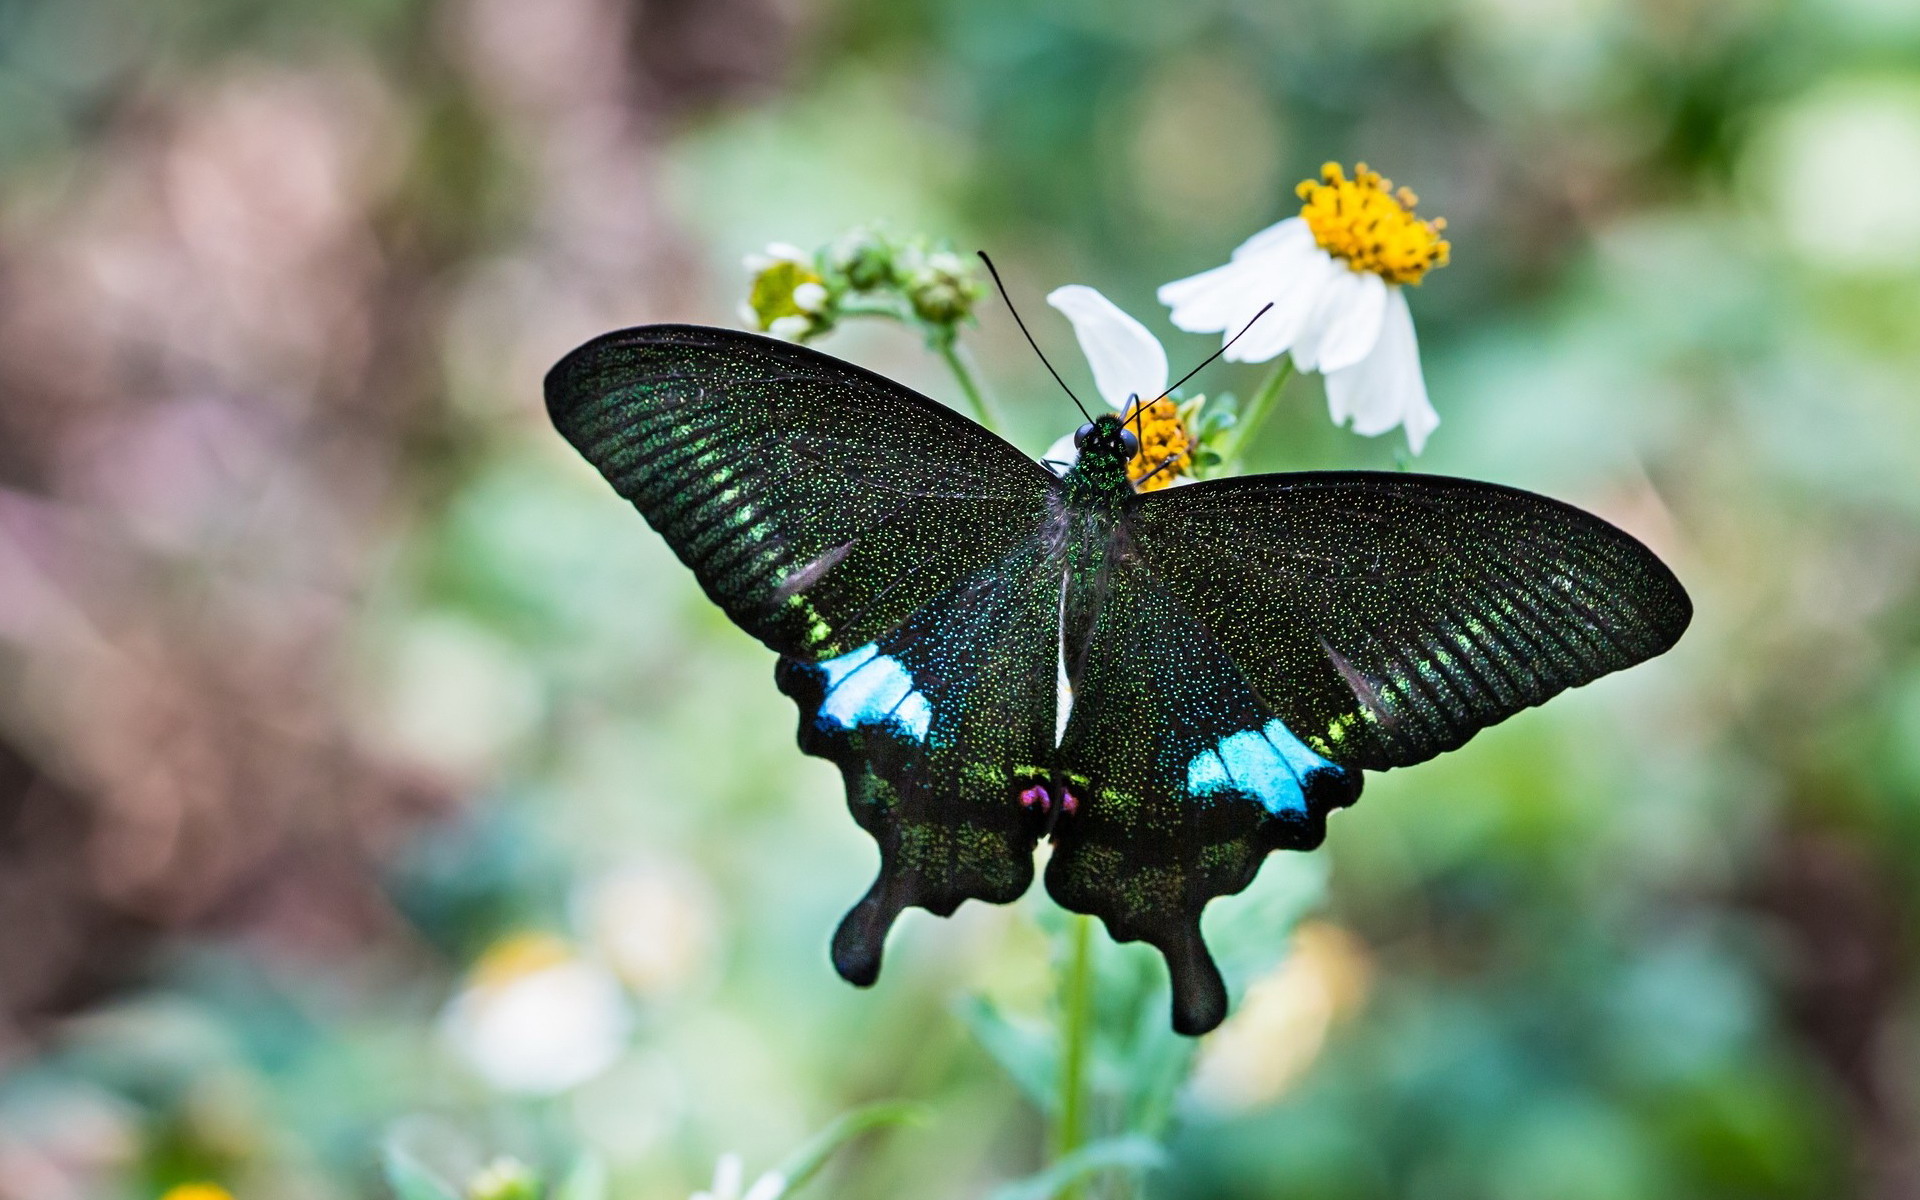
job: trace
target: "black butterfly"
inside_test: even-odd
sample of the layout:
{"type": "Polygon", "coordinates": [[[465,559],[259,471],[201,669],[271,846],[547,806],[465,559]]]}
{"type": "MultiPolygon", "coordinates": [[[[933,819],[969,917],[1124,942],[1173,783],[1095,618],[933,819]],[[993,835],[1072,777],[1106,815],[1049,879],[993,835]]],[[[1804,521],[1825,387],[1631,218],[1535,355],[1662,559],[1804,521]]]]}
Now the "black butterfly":
{"type": "Polygon", "coordinates": [[[1318,847],[1328,814],[1359,796],[1363,772],[1416,764],[1559,692],[1666,651],[1688,626],[1692,606],[1673,574],[1639,542],[1594,516],[1547,498],[1486,483],[1405,473],[1323,472],[1246,476],[1141,493],[1126,478],[1134,436],[1110,413],[1081,428],[1079,462],[1063,479],[957,412],[887,379],[813,350],[727,329],[660,324],[607,334],[568,354],[544,383],[557,429],[648,519],[732,619],[780,655],[776,682],[800,706],[800,748],[841,766],[852,815],[880,843],[880,876],[833,937],[834,966],[856,986],[875,982],[888,928],[908,904],[947,916],[966,898],[1009,903],[1029,887],[1038,839],[1054,840],[1045,883],[1061,906],[1100,917],[1116,940],[1148,940],[1167,958],[1175,1030],[1199,1035],[1224,1019],[1227,993],[1199,931],[1206,902],[1246,888],[1269,850],[1318,847]]]}

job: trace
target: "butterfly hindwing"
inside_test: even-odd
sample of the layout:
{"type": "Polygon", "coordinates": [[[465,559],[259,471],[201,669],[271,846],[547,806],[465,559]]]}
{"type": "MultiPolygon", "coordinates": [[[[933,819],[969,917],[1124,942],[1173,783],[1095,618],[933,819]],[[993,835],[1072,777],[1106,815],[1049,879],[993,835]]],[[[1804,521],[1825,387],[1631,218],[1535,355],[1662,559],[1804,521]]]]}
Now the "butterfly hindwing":
{"type": "Polygon", "coordinates": [[[892,381],[813,350],[757,335],[699,326],[654,325],[607,334],[568,354],[545,379],[548,409],[558,429],[661,534],[731,618],[774,650],[809,662],[833,657],[884,636],[922,606],[1034,538],[1057,486],[1049,474],[1006,442],[951,410],[892,381]]]}
{"type": "Polygon", "coordinates": [[[1074,678],[1073,709],[1058,755],[1066,790],[1074,796],[1073,810],[1061,818],[1046,879],[1050,893],[1063,907],[1100,916],[1116,940],[1147,940],[1166,956],[1173,988],[1175,1029],[1196,1035],[1214,1027],[1226,1013],[1227,994],[1199,932],[1200,913],[1210,899],[1244,890],[1271,849],[1312,849],[1324,839],[1326,813],[1357,798],[1362,776],[1316,756],[1294,739],[1220,646],[1139,559],[1121,552],[1099,582],[1098,616],[1074,678]]]}
{"type": "Polygon", "coordinates": [[[847,980],[864,986],[875,980],[886,932],[903,908],[912,904],[946,916],[965,898],[1007,903],[1024,893],[1033,878],[1033,849],[1046,824],[1045,796],[1056,727],[1056,667],[1060,566],[1038,541],[974,575],[921,609],[889,635],[828,662],[809,664],[783,658],[778,671],[780,685],[801,707],[800,744],[806,752],[836,761],[843,771],[850,811],[879,844],[882,866],[872,889],[842,922],[832,944],[835,966],[847,980]]]}

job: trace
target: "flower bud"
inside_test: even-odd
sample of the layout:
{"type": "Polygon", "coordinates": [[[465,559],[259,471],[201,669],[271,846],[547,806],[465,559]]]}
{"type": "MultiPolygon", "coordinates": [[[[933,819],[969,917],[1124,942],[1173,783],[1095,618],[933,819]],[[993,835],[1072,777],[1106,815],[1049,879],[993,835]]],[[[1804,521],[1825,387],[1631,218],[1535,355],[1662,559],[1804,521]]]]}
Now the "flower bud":
{"type": "Polygon", "coordinates": [[[876,290],[894,282],[897,270],[893,246],[877,232],[864,227],[852,230],[836,241],[829,254],[829,266],[844,277],[851,288],[861,291],[876,290]]]}
{"type": "Polygon", "coordinates": [[[943,250],[926,254],[915,266],[905,282],[908,298],[916,314],[925,321],[939,325],[952,325],[968,316],[983,290],[967,262],[952,252],[943,250]]]}

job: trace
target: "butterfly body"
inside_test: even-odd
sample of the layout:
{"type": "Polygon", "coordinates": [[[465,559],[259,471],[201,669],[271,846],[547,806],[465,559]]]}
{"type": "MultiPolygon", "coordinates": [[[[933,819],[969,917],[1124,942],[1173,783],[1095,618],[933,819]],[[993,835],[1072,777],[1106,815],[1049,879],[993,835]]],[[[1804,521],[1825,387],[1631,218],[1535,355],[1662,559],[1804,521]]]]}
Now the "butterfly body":
{"type": "Polygon", "coordinates": [[[832,939],[835,968],[856,985],[875,981],[888,928],[909,904],[946,915],[967,898],[1009,902],[1031,885],[1038,841],[1053,841],[1045,885],[1063,907],[1100,916],[1116,939],[1150,941],[1168,959],[1177,1030],[1202,1033],[1224,1017],[1227,994],[1199,933],[1206,902],[1245,888],[1269,851],[1317,847],[1329,812],[1358,798],[1363,770],[1408,765],[1463,743],[1475,731],[1566,688],[1664,651],[1683,631],[1692,610],[1676,580],[1644,547],[1598,519],[1540,496],[1465,480],[1365,471],[1254,476],[1140,494],[1127,479],[1132,437],[1111,414],[1083,429],[1079,460],[1059,479],[987,431],[929,399],[830,356],[757,336],[690,326],[652,326],[608,335],[571,353],[547,377],[548,406],[559,429],[661,533],[731,618],[779,654],[775,681],[800,709],[800,748],[840,766],[852,815],[880,846],[880,874],[832,939]]]}

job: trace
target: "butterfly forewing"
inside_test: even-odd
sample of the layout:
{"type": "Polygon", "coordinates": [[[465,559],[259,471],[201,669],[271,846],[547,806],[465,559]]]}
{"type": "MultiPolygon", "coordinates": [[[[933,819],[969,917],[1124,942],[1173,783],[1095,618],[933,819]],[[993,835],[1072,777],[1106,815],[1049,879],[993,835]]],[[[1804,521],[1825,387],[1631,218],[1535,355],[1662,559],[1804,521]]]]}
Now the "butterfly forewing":
{"type": "Polygon", "coordinates": [[[1048,473],[1002,440],[943,406],[884,378],[817,352],[757,335],[704,327],[661,325],[610,333],[570,353],[546,377],[547,406],[558,429],[667,540],[714,600],[741,626],[781,654],[808,660],[830,658],[882,637],[931,600],[1034,538],[1056,485],[1048,473]]]}
{"type": "Polygon", "coordinates": [[[1061,572],[1059,561],[1038,539],[947,591],[876,643],[818,665],[782,659],[779,682],[801,708],[800,741],[804,749],[841,765],[851,812],[881,847],[881,869],[871,891],[844,919],[834,939],[833,959],[842,976],[862,986],[874,980],[887,930],[908,904],[948,916],[965,898],[1007,903],[1024,893],[1033,878],[1033,849],[1046,824],[1046,795],[1056,727],[1056,653],[1061,572]]]}
{"type": "Polygon", "coordinates": [[[1477,731],[1569,688],[1660,654],[1673,645],[1691,619],[1691,603],[1671,573],[1644,545],[1599,518],[1545,497],[1480,482],[1398,473],[1353,472],[1258,476],[1212,482],[1138,498],[1126,522],[1140,557],[1232,659],[1248,683],[1307,745],[1333,762],[1375,770],[1410,765],[1461,745],[1477,731]]]}

